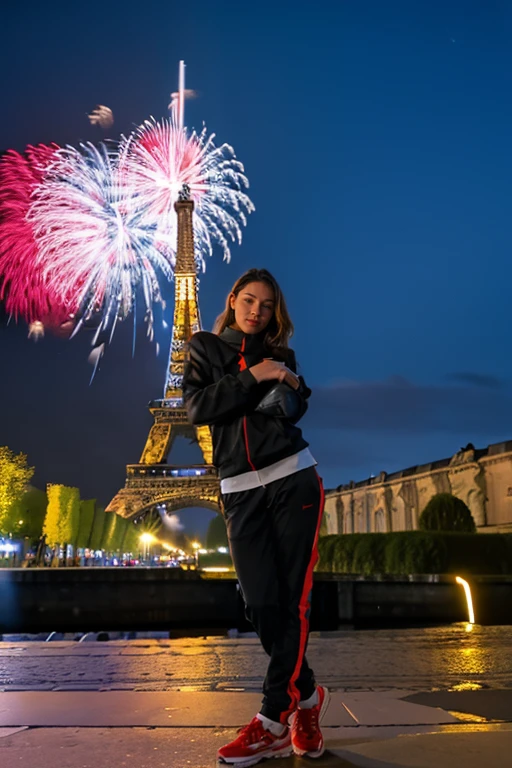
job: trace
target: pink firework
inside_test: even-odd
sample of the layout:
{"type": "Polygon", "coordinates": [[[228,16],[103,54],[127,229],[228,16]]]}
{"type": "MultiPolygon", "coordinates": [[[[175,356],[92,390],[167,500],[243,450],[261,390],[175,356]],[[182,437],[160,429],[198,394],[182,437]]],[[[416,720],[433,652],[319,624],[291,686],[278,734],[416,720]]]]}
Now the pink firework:
{"type": "Polygon", "coordinates": [[[194,218],[195,253],[199,265],[204,269],[206,256],[212,255],[214,242],[223,249],[224,260],[230,261],[230,243],[242,241],[242,227],[247,223],[247,215],[255,209],[246,192],[248,185],[243,166],[236,158],[233,148],[226,143],[215,147],[213,134],[209,136],[205,127],[200,133],[189,134],[172,119],[158,122],[152,119],[147,121],[127,139],[122,140],[120,148],[120,178],[133,207],[139,211],[143,221],[168,235],[171,242],[176,243],[177,221],[174,206],[183,185],[187,185],[196,204],[194,218]]]}
{"type": "Polygon", "coordinates": [[[43,181],[45,170],[51,162],[59,148],[56,144],[28,146],[24,155],[10,149],[0,161],[0,300],[4,300],[6,311],[16,319],[23,318],[30,324],[39,323],[54,329],[60,328],[69,321],[76,308],[72,301],[64,301],[52,289],[37,264],[38,249],[32,224],[26,219],[34,191],[43,181]]]}

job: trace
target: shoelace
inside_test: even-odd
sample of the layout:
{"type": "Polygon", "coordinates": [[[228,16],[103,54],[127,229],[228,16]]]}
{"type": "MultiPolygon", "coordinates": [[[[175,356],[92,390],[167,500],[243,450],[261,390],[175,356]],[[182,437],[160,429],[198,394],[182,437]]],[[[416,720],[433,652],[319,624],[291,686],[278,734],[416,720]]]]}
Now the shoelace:
{"type": "Polygon", "coordinates": [[[304,733],[308,737],[313,736],[318,729],[318,713],[317,708],[312,708],[310,709],[302,709],[298,710],[297,725],[297,729],[304,733]]]}
{"type": "Polygon", "coordinates": [[[272,741],[272,734],[264,729],[262,722],[256,717],[249,723],[249,724],[238,731],[240,741],[246,745],[252,744],[262,740],[268,741],[272,741]]]}

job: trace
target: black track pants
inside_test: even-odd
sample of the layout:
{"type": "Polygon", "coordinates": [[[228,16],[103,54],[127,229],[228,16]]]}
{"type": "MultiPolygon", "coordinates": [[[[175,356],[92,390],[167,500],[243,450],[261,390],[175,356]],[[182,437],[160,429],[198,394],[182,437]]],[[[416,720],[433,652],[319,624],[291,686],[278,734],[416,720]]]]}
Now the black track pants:
{"type": "Polygon", "coordinates": [[[309,629],[310,606],[314,566],[317,560],[317,543],[323,508],[324,496],[321,481],[312,467],[271,483],[265,487],[223,495],[224,510],[231,553],[244,598],[247,617],[253,625],[270,660],[263,688],[264,697],[261,713],[273,720],[285,723],[289,715],[296,708],[298,701],[311,697],[315,688],[314,676],[305,658],[309,629]]]}

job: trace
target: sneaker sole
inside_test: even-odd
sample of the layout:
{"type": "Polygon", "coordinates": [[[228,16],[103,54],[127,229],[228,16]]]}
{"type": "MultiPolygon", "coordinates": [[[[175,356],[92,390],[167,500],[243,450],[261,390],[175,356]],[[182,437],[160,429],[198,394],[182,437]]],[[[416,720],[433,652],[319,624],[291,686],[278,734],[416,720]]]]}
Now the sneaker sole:
{"type": "MultiPolygon", "coordinates": [[[[293,745],[293,750],[294,754],[300,757],[306,756],[314,759],[322,756],[325,751],[325,745],[322,736],[322,744],[320,748],[316,751],[312,751],[302,750],[294,746],[293,745]]],[[[319,724],[321,724],[322,720],[325,715],[330,703],[330,693],[328,689],[324,687],[325,693],[324,700],[320,711],[319,718],[319,724]]]]}
{"type": "Polygon", "coordinates": [[[291,746],[287,746],[275,751],[264,754],[260,754],[250,758],[234,758],[230,760],[226,760],[223,758],[218,758],[217,763],[218,766],[232,765],[238,768],[248,768],[264,760],[276,758],[284,758],[292,756],[293,750],[291,746]]]}

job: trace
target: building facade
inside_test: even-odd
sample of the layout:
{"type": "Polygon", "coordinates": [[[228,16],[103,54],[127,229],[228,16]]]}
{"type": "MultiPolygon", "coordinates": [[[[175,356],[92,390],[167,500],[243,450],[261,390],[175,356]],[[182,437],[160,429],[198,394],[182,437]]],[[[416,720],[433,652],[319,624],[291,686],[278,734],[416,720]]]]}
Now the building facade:
{"type": "Polygon", "coordinates": [[[364,481],[351,483],[326,492],[324,531],[328,533],[355,533],[400,531],[417,529],[419,516],[430,499],[437,493],[451,493],[464,501],[470,509],[479,532],[512,532],[512,441],[490,445],[485,449],[475,449],[471,444],[450,458],[388,474],[384,473],[364,481]]]}

